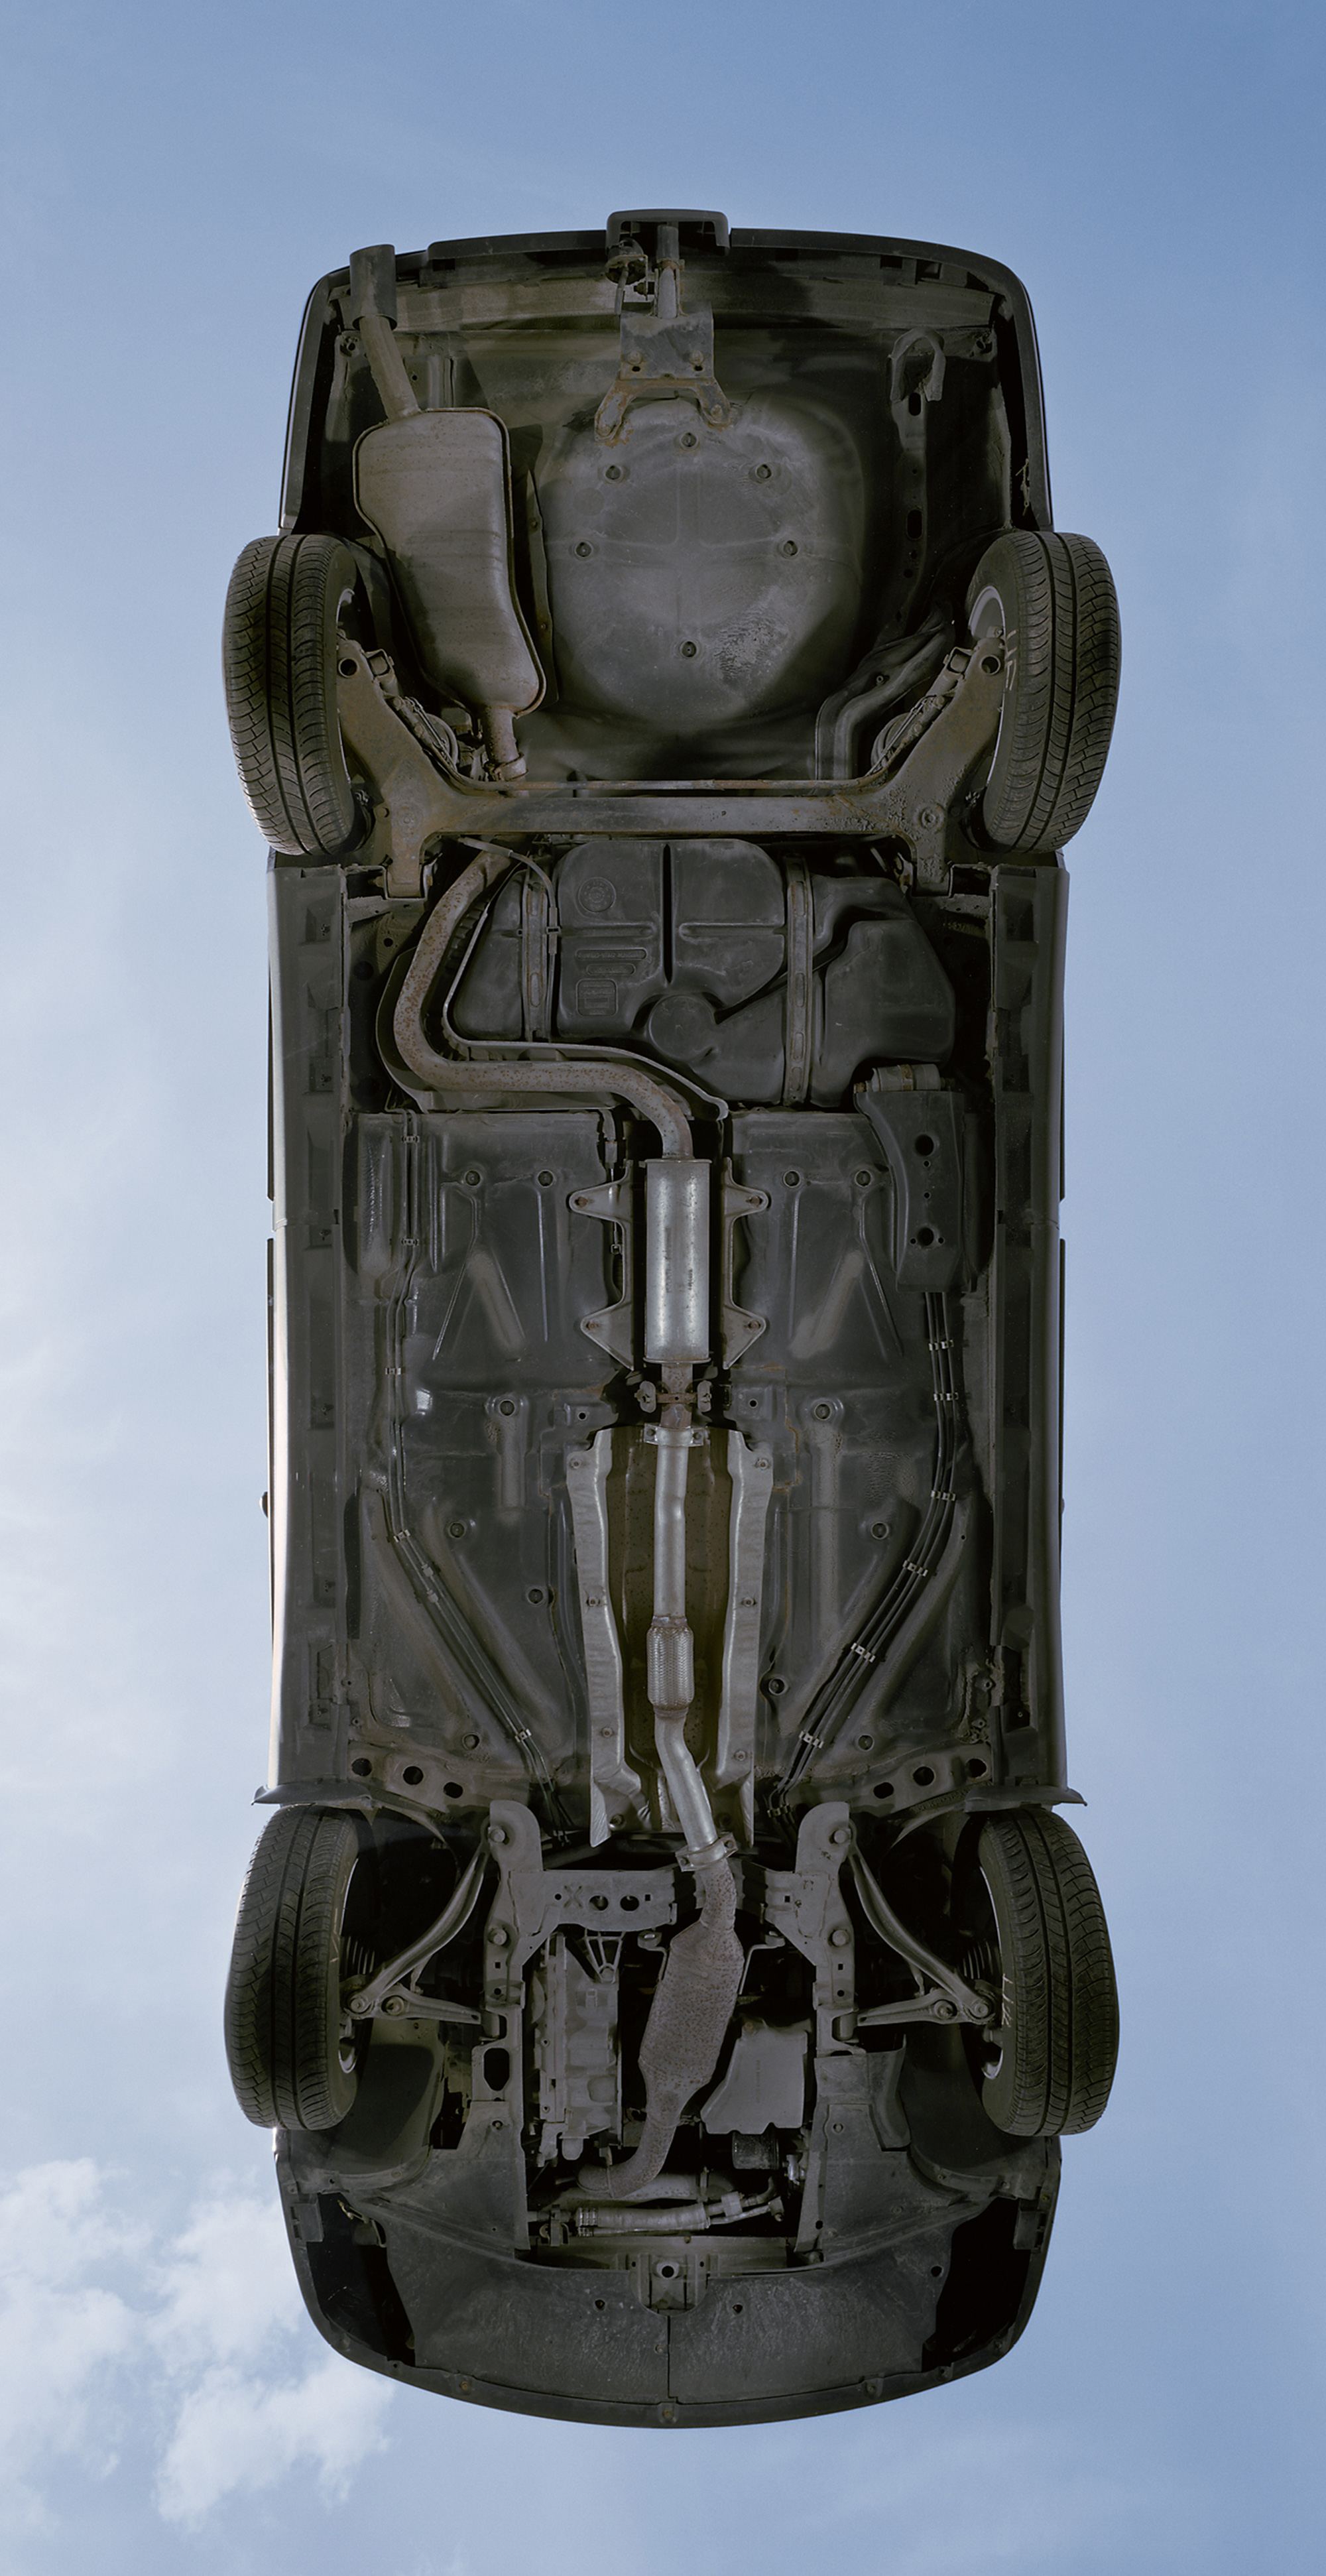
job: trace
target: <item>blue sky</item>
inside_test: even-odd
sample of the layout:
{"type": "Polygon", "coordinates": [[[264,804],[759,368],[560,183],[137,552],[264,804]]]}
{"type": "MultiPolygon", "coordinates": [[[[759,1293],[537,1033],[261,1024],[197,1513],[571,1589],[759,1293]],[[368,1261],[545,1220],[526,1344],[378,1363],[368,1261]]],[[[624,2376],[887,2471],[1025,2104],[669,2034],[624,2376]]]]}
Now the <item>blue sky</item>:
{"type": "Polygon", "coordinates": [[[3,848],[8,1048],[2,1409],[7,1827],[1,1884],[8,2062],[0,2136],[0,2406],[5,2576],[135,2570],[470,2576],[624,2563],[643,2576],[834,2565],[870,2576],[1229,2576],[1312,2563],[1322,2510],[1319,1931],[1322,1484],[1321,1209],[1323,191],[1326,19],[1313,7],[946,0],[915,8],[684,0],[651,13],[593,0],[177,7],[57,0],[0,10],[4,343],[3,848]],[[218,1996],[265,1748],[263,855],[231,771],[217,673],[221,598],[239,546],[273,526],[289,370],[306,288],[362,241],[597,225],[615,205],[718,204],[736,221],[925,236],[996,255],[1027,280],[1040,326],[1057,522],[1104,545],[1122,595],[1126,676],[1110,771],[1071,857],[1066,1641],[1071,1764],[1117,1942],[1126,2037],[1105,2125],[1068,2146],[1056,2241],[1030,2332],[994,2373],[864,2417],[662,2443],[455,2410],[342,2367],[305,2321],[276,2229],[266,2141],[232,2107],[219,2045],[218,1996]]]}

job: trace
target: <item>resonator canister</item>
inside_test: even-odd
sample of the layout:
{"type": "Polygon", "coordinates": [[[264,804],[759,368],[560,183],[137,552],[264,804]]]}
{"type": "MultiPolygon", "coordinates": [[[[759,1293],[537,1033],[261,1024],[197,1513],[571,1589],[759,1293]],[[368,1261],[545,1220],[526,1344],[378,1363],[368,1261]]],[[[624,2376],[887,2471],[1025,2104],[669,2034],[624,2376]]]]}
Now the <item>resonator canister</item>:
{"type": "Polygon", "coordinates": [[[670,1157],[646,1162],[646,1235],[645,1354],[647,1362],[665,1367],[701,1363],[709,1358],[709,1164],[701,1159],[670,1157]]]}

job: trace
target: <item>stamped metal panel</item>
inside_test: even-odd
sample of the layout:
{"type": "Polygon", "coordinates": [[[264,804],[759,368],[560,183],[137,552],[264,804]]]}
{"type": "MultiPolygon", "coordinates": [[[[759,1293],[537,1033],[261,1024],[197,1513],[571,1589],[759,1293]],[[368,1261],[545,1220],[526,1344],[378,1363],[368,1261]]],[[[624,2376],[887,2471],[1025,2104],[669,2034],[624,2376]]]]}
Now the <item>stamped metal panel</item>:
{"type": "Polygon", "coordinates": [[[990,1303],[991,1383],[1000,1392],[989,1481],[995,1506],[991,1636],[1001,1670],[1000,1722],[1006,1786],[1021,1789],[1066,1787],[1060,1610],[1060,1267],[1059,1236],[1063,962],[1069,881],[1063,867],[1010,867],[994,871],[991,1060],[995,1094],[996,1215],[990,1303]]]}
{"type": "MultiPolygon", "coordinates": [[[[812,2410],[816,2399],[854,2384],[862,2393],[881,2394],[887,2378],[920,2369],[947,2263],[949,2227],[933,2218],[914,2235],[863,2260],[717,2281],[699,2306],[671,2318],[670,2394],[681,2405],[801,2397],[812,2410]]],[[[919,2216],[924,2187],[912,2176],[919,2216]]],[[[943,2202],[941,2194],[927,2194],[932,2212],[943,2202]]]]}
{"type": "Polygon", "coordinates": [[[604,1186],[606,1113],[580,1110],[372,1116],[357,1120],[354,1149],[359,1176],[355,1272],[348,1284],[347,1442],[359,1475],[363,1532],[356,1653],[377,1726],[409,1725],[422,1742],[441,1734],[452,1747],[450,1778],[495,1786],[491,1765],[509,1762],[515,1730],[528,1726],[550,1760],[569,1753],[584,1722],[581,1641],[564,1462],[608,1418],[599,1391],[612,1365],[581,1329],[611,1291],[609,1230],[584,1223],[576,1202],[604,1186]],[[470,1683],[458,1690],[452,1652],[440,1634],[460,1621],[468,1632],[470,1683]]]}
{"type": "Polygon", "coordinates": [[[860,1113],[746,1112],[732,1120],[735,1174],[770,1203],[740,1223],[734,1286],[743,1305],[767,1319],[766,1329],[732,1370],[732,1414],[750,1435],[772,1441],[775,1462],[765,1582],[763,1683],[766,1707],[789,1745],[814,1694],[908,1554],[934,1482],[935,1412],[923,1293],[899,1287],[893,1267],[893,1189],[887,1165],[869,1122],[860,1113]]]}
{"type": "MultiPolygon", "coordinates": [[[[1048,527],[1051,522],[1037,339],[1025,287],[1003,264],[963,248],[893,237],[733,227],[724,252],[689,237],[684,244],[689,294],[712,305],[721,340],[728,313],[777,337],[813,316],[837,332],[866,329],[893,335],[921,328],[940,336],[950,352],[979,333],[992,338],[1007,421],[1009,482],[1020,524],[1048,527]]],[[[606,235],[600,230],[442,242],[396,256],[398,339],[425,401],[443,399],[424,371],[445,369],[448,359],[420,355],[425,340],[450,351],[453,370],[476,333],[513,342],[512,364],[532,341],[535,364],[547,370],[546,335],[570,324],[577,340],[595,320],[603,332],[600,393],[610,379],[616,354],[615,287],[604,271],[606,235]]],[[[325,524],[327,503],[347,478],[349,433],[379,416],[370,390],[366,413],[354,378],[369,371],[344,345],[350,316],[349,267],[322,278],[310,298],[295,372],[282,499],[282,526],[325,524]]]]}
{"type": "Polygon", "coordinates": [[[464,2374],[466,2381],[502,2384],[516,2403],[526,2391],[564,2400],[569,2386],[577,2392],[568,2412],[605,2405],[656,2405],[667,2397],[669,2320],[642,2306],[627,2275],[605,2271],[589,2275],[493,2259],[392,2218],[388,2233],[392,2270],[411,2320],[418,2367],[464,2374]]]}
{"type": "Polygon", "coordinates": [[[539,484],[560,685],[565,696],[602,716],[640,720],[683,736],[779,706],[824,696],[849,657],[860,614],[866,510],[862,461],[841,418],[805,392],[752,395],[731,427],[718,432],[699,423],[693,401],[657,401],[633,415],[629,439],[609,455],[589,430],[571,422],[539,484]]]}
{"type": "Polygon", "coordinates": [[[474,701],[525,711],[537,704],[544,684],[513,591],[507,433],[503,423],[486,410],[449,408],[385,422],[361,438],[355,456],[356,497],[362,514],[388,546],[420,657],[434,681],[474,701]]]}
{"type": "Polygon", "coordinates": [[[344,1565],[339,1498],[339,1392],[341,1377],[339,1270],[343,956],[340,870],[273,867],[269,876],[272,957],[273,1209],[272,1480],[269,1502],[273,1552],[274,1640],[271,1781],[325,1777],[336,1767],[344,1565]]]}
{"type": "Polygon", "coordinates": [[[598,1434],[591,1450],[570,1450],[567,1459],[567,1483],[573,1527],[590,1730],[590,1842],[596,1845],[608,1839],[611,1813],[640,1796],[640,1778],[626,1761],[622,1655],[610,1593],[606,1487],[612,1465],[613,1433],[606,1429],[598,1434]]]}
{"type": "Polygon", "coordinates": [[[769,1443],[750,1443],[740,1431],[730,1431],[727,1438],[727,1465],[732,1488],[729,1540],[728,1590],[722,1653],[722,1684],[712,1775],[714,1789],[737,1788],[744,1839],[753,1842],[756,1733],[767,1517],[773,1489],[773,1451],[769,1443]]]}

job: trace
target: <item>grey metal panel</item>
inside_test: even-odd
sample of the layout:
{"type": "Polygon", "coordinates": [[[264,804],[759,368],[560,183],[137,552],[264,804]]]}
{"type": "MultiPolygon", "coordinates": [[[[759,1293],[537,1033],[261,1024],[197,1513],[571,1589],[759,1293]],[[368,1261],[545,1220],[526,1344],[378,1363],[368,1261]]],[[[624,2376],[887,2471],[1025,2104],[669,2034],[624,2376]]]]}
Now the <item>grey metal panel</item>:
{"type": "Polygon", "coordinates": [[[1000,866],[994,873],[993,916],[994,969],[991,1058],[995,1092],[996,1218],[991,1290],[992,1376],[999,1391],[991,1634],[1001,1667],[1001,1727],[1006,1780],[1015,1787],[1067,1787],[1059,1597],[1060,1544],[1058,1494],[1060,1373],[1059,1240],[1063,956],[1069,883],[1064,868],[1000,866]]]}
{"type": "Polygon", "coordinates": [[[317,1777],[334,1767],[343,1676],[341,1659],[344,1570],[339,1501],[338,1452],[342,1427],[339,1293],[342,946],[342,879],[338,869],[272,868],[269,877],[272,930],[273,1106],[277,1137],[274,1204],[273,1483],[270,1497],[276,1626],[270,1779],[317,1777]]]}
{"type": "Polygon", "coordinates": [[[779,388],[749,398],[739,421],[721,435],[702,435],[693,406],[685,400],[656,402],[634,414],[615,476],[605,472],[605,453],[589,427],[570,422],[539,480],[559,677],[564,694],[602,716],[643,720],[680,736],[826,692],[851,650],[861,611],[867,518],[862,461],[839,415],[809,390],[779,388]]]}
{"type": "Polygon", "coordinates": [[[873,2381],[920,2368],[946,2263],[948,2229],[932,2223],[909,2240],[860,2262],[828,2264],[790,2273],[771,2273],[714,2284],[700,2306],[671,2320],[670,2394],[681,2403],[765,2400],[808,2395],[828,2387],[873,2381]]]}
{"type": "Polygon", "coordinates": [[[361,438],[355,453],[356,498],[363,516],[387,543],[421,661],[438,685],[478,702],[526,712],[542,695],[542,678],[512,588],[509,462],[504,423],[484,409],[427,411],[384,423],[361,438]]]}
{"type": "Polygon", "coordinates": [[[737,1787],[746,1840],[753,1842],[755,1830],[756,1732],[767,1516],[773,1492],[773,1452],[768,1444],[750,1442],[741,1431],[730,1431],[727,1440],[727,1466],[733,1489],[729,1534],[728,1594],[723,1637],[722,1690],[716,1730],[712,1776],[715,1787],[737,1787]]]}
{"type": "Polygon", "coordinates": [[[668,2320],[641,2306],[632,2287],[611,2273],[590,2276],[493,2260],[393,2221],[389,2257],[414,2329],[416,2361],[422,2368],[450,2370],[505,2385],[514,2395],[528,2391],[562,2395],[571,2373],[585,2402],[659,2403],[668,2391],[668,2320]]]}
{"type": "Polygon", "coordinates": [[[605,1490],[612,1463],[613,1433],[600,1431],[591,1449],[570,1451],[567,1458],[567,1483],[574,1533],[590,1735],[589,1762],[591,1784],[589,1834],[594,1845],[607,1839],[611,1810],[639,1795],[640,1781],[626,1762],[622,1656],[610,1594],[608,1527],[605,1490]]]}

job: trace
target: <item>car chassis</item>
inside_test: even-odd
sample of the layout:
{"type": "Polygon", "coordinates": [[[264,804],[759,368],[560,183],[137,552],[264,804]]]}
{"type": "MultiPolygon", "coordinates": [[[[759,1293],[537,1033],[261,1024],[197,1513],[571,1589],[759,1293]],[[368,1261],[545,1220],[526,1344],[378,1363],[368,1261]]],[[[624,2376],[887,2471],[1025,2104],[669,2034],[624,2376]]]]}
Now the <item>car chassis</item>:
{"type": "Polygon", "coordinates": [[[1119,663],[1112,590],[1096,549],[1052,534],[1030,307],[1007,270],[949,248],[859,237],[738,233],[714,215],[653,210],[578,234],[364,252],[313,290],[296,369],[281,532],[240,557],[227,614],[227,694],[242,779],[272,845],[272,1536],[275,1664],[269,1823],[245,1885],[227,2000],[227,2046],[241,2106],[273,2128],[298,2278],[319,2331],[355,2362],[460,2399],[591,2422],[677,2426],[771,2420],[879,2401],[986,2366],[1021,2332],[1037,2290],[1059,2182],[1059,2135],[1091,2125],[1109,2093],[1117,2024],[1107,1936],[1087,1861],[1069,1830],[1059,1627],[1063,842],[1085,814],[1105,759],[1119,663]]]}

